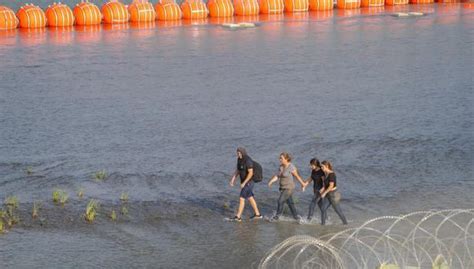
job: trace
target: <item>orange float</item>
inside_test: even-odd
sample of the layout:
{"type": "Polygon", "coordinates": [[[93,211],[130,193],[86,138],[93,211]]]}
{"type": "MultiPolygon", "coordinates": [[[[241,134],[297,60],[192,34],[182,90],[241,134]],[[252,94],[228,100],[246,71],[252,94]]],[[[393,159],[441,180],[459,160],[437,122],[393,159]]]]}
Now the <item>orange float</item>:
{"type": "Polygon", "coordinates": [[[361,1],[359,0],[337,0],[337,8],[342,9],[355,9],[360,8],[361,4],[361,1]]]}
{"type": "Polygon", "coordinates": [[[257,0],[234,0],[234,4],[235,14],[239,16],[247,16],[258,15],[260,11],[259,5],[257,0]]]}
{"type": "Polygon", "coordinates": [[[55,27],[60,27],[73,26],[74,24],[74,16],[72,10],[67,5],[59,3],[55,3],[52,5],[48,6],[45,13],[46,15],[48,26],[55,27]]]}
{"type": "Polygon", "coordinates": [[[361,3],[361,7],[380,7],[385,5],[385,0],[362,0],[361,3]]]}
{"type": "Polygon", "coordinates": [[[73,12],[74,13],[76,25],[96,25],[101,23],[102,19],[102,15],[98,7],[94,4],[87,1],[86,2],[82,2],[76,5],[73,12]]]}
{"type": "Polygon", "coordinates": [[[233,16],[234,12],[234,8],[232,4],[231,0],[209,0],[208,3],[208,8],[210,17],[228,17],[233,16]]]}
{"type": "Polygon", "coordinates": [[[409,0],[410,4],[429,4],[434,3],[434,0],[410,0],[410,2],[409,0]]]}
{"type": "Polygon", "coordinates": [[[117,23],[125,23],[129,21],[130,16],[127,9],[123,3],[119,2],[116,0],[110,0],[110,1],[104,4],[101,9],[103,16],[103,21],[106,23],[112,24],[117,23]]]}
{"type": "Polygon", "coordinates": [[[260,13],[267,14],[278,14],[283,13],[284,9],[284,0],[260,0],[259,7],[260,5],[260,13]]]}
{"type": "Polygon", "coordinates": [[[284,3],[284,11],[287,12],[304,12],[308,11],[309,7],[309,3],[308,0],[285,0],[284,3]]]}
{"type": "Polygon", "coordinates": [[[156,17],[156,13],[154,8],[152,4],[146,0],[135,0],[129,5],[128,9],[130,16],[130,21],[133,22],[151,22],[155,21],[156,17]]]}
{"type": "Polygon", "coordinates": [[[385,0],[385,4],[388,5],[392,6],[393,5],[405,5],[409,4],[409,0],[385,0]]]}
{"type": "Polygon", "coordinates": [[[181,9],[183,13],[183,18],[188,19],[202,19],[207,18],[208,14],[209,13],[206,5],[203,1],[199,0],[185,0],[181,5],[181,9]]]}
{"type": "Polygon", "coordinates": [[[328,10],[332,10],[334,7],[333,1],[331,0],[309,0],[309,9],[313,11],[319,11],[328,10]]]}
{"type": "Polygon", "coordinates": [[[18,25],[19,21],[14,12],[14,11],[9,8],[4,6],[0,6],[0,30],[7,30],[16,29],[18,25]]]}
{"type": "Polygon", "coordinates": [[[21,28],[36,28],[45,27],[46,25],[46,18],[45,14],[41,8],[32,4],[22,6],[19,10],[18,9],[17,16],[19,20],[19,24],[21,28]]]}
{"type": "Polygon", "coordinates": [[[157,19],[160,20],[166,21],[167,20],[178,20],[182,18],[182,12],[178,4],[173,0],[163,0],[158,2],[155,6],[155,7],[157,14],[157,19]]]}

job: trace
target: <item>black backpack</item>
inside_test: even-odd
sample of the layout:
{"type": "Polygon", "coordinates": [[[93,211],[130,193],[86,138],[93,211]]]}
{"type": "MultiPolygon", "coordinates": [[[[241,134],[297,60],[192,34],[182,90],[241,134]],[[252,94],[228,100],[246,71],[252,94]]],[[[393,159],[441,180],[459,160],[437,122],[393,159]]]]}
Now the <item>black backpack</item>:
{"type": "Polygon", "coordinates": [[[263,171],[262,167],[258,162],[254,161],[253,162],[253,173],[252,180],[256,183],[261,182],[263,178],[263,171]]]}

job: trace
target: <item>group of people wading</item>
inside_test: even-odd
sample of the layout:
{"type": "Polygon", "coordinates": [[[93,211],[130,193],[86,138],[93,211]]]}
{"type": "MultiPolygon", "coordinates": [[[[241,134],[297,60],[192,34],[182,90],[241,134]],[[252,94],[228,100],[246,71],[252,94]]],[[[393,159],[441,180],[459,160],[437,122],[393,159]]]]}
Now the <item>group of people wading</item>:
{"type": "MultiPolygon", "coordinates": [[[[336,175],[333,170],[331,163],[327,160],[320,162],[317,158],[310,159],[311,176],[305,180],[300,176],[296,167],[291,162],[292,158],[288,152],[282,152],[279,157],[280,165],[278,173],[269,180],[268,185],[271,189],[272,184],[279,180],[279,187],[280,195],[278,200],[276,214],[269,220],[278,221],[283,212],[284,203],[287,203],[294,219],[302,221],[301,217],[298,214],[293,199],[293,195],[295,188],[295,177],[301,186],[303,191],[312,181],[314,195],[310,204],[307,219],[311,221],[317,203],[321,212],[321,224],[325,225],[327,217],[327,210],[331,205],[342,221],[343,225],[348,223],[339,205],[340,194],[337,190],[337,184],[336,175]]],[[[235,180],[239,175],[241,181],[240,188],[241,188],[239,205],[237,213],[231,220],[240,221],[244,209],[246,200],[249,201],[254,211],[254,215],[249,219],[259,219],[263,218],[259,210],[253,193],[254,181],[254,167],[260,166],[250,158],[244,148],[240,147],[237,150],[237,167],[230,181],[230,185],[234,186],[235,180]]]]}

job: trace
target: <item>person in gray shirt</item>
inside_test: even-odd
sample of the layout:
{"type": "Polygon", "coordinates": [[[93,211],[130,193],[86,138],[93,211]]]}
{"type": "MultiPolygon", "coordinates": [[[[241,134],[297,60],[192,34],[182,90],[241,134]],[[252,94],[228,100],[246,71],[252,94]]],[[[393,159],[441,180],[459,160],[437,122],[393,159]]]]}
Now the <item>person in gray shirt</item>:
{"type": "Polygon", "coordinates": [[[280,164],[279,173],[271,178],[268,185],[271,189],[271,185],[278,180],[280,184],[280,194],[277,205],[277,210],[276,215],[271,219],[275,221],[278,220],[281,215],[283,211],[284,203],[287,203],[293,216],[295,220],[300,220],[301,218],[298,214],[292,198],[295,188],[294,177],[298,180],[302,187],[302,188],[307,185],[301,177],[298,172],[296,167],[291,163],[291,157],[289,153],[285,152],[280,154],[280,164]]]}

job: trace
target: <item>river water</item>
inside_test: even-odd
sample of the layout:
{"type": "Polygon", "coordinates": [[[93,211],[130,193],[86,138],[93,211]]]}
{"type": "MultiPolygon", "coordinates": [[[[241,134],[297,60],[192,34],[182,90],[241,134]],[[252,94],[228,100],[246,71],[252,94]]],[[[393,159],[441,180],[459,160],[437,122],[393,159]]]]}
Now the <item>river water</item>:
{"type": "MultiPolygon", "coordinates": [[[[309,174],[308,162],[313,157],[331,160],[338,175],[338,185],[343,197],[341,205],[352,227],[380,215],[397,215],[425,209],[472,208],[474,204],[473,69],[474,10],[454,4],[408,6],[399,10],[425,11],[426,16],[414,18],[396,18],[388,15],[399,9],[314,12],[298,15],[260,16],[257,28],[234,31],[221,27],[222,20],[48,30],[21,30],[0,32],[0,199],[16,194],[20,201],[20,222],[0,238],[0,263],[2,268],[82,267],[87,268],[244,268],[255,267],[269,249],[290,236],[301,234],[317,236],[343,229],[333,211],[329,213],[331,226],[321,227],[317,219],[311,224],[300,225],[289,221],[270,223],[264,221],[224,222],[223,218],[233,216],[240,191],[227,185],[236,163],[235,148],[244,145],[251,156],[262,164],[266,182],[278,168],[278,154],[288,150],[294,157],[294,163],[306,178],[309,174]],[[101,205],[97,219],[93,224],[85,223],[82,214],[89,199],[97,199],[101,205]],[[53,205],[50,194],[56,187],[69,192],[69,202],[63,207],[53,205]],[[114,222],[108,216],[112,210],[120,211],[125,205],[129,212],[114,222]],[[33,220],[31,216],[32,203],[41,201],[40,217],[33,220]],[[101,170],[108,172],[105,180],[93,180],[94,173],[101,170]],[[123,205],[119,199],[121,192],[129,193],[129,201],[123,205]],[[74,194],[84,188],[84,199],[74,194]]],[[[261,183],[255,187],[256,198],[263,214],[271,216],[276,208],[277,188],[261,183]]],[[[296,192],[298,213],[306,215],[312,192],[296,192]]],[[[247,219],[252,213],[248,207],[243,216],[247,219]]],[[[18,8],[3,0],[0,4],[18,8]]]]}

